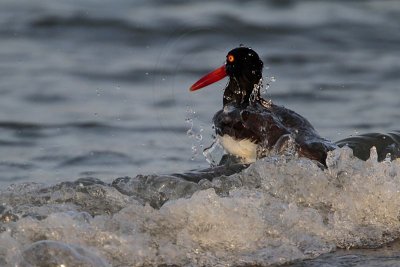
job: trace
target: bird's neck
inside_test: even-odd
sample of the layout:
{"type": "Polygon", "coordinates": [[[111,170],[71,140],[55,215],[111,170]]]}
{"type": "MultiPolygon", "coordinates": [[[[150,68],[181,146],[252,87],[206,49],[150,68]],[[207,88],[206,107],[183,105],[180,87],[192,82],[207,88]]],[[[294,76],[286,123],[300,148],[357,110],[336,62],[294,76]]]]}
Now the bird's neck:
{"type": "Polygon", "coordinates": [[[262,87],[261,83],[262,81],[261,77],[258,79],[254,79],[251,81],[245,78],[241,78],[231,77],[224,91],[223,102],[223,106],[231,105],[237,107],[244,107],[249,106],[250,102],[260,98],[260,88],[262,87]]]}

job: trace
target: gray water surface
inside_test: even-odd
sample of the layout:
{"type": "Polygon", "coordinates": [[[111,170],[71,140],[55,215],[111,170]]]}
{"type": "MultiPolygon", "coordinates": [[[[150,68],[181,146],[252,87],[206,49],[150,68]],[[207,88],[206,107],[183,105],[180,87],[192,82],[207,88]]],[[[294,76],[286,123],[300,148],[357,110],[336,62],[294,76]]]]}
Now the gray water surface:
{"type": "Polygon", "coordinates": [[[211,117],[221,106],[224,81],[195,93],[188,93],[189,86],[201,76],[223,63],[226,52],[242,43],[254,48],[265,62],[265,80],[274,79],[266,95],[276,102],[298,112],[310,120],[323,137],[336,140],[358,133],[391,131],[398,128],[400,99],[397,94],[399,78],[400,6],[398,1],[237,1],[222,3],[211,1],[97,1],[3,0],[0,4],[0,144],[0,180],[3,184],[26,181],[56,182],[90,175],[110,181],[115,177],[143,173],[176,172],[208,166],[201,153],[202,148],[211,144],[211,117]],[[186,133],[191,126],[184,121],[188,118],[193,120],[195,133],[201,135],[202,140],[188,137],[186,133]]]}
{"type": "Polygon", "coordinates": [[[362,162],[351,158],[349,152],[338,151],[337,164],[324,172],[310,161],[296,161],[276,167],[274,158],[255,166],[261,170],[258,175],[240,174],[243,184],[230,177],[199,183],[191,183],[148,176],[129,180],[139,174],[177,173],[209,167],[201,151],[212,143],[212,116],[222,106],[223,81],[191,94],[188,89],[199,77],[224,63],[226,52],[240,44],[251,46],[263,58],[265,83],[270,83],[265,97],[308,118],[323,137],[334,140],[368,132],[387,132],[399,129],[400,33],[400,2],[396,0],[334,1],[168,1],[105,1],[1,0],[0,5],[0,174],[2,209],[0,241],[1,264],[42,262],[40,255],[56,251],[59,264],[75,255],[74,260],[84,260],[94,265],[194,264],[199,266],[216,263],[262,265],[293,262],[291,266],[399,266],[398,245],[376,250],[368,249],[373,245],[381,245],[398,238],[396,190],[400,187],[397,163],[362,162]],[[161,211],[137,201],[154,197],[159,202],[161,193],[172,198],[161,211]],[[127,191],[118,191],[108,183],[126,175],[127,191]],[[362,248],[327,253],[346,245],[362,248]],[[127,193],[131,189],[141,191],[144,195],[127,193]],[[329,185],[327,190],[316,185],[324,182],[329,185]],[[274,177],[269,176],[274,167],[279,169],[274,177]],[[316,194],[307,188],[323,189],[316,194]],[[251,183],[256,176],[261,185],[251,183]],[[180,225],[185,219],[194,223],[180,225]]]}

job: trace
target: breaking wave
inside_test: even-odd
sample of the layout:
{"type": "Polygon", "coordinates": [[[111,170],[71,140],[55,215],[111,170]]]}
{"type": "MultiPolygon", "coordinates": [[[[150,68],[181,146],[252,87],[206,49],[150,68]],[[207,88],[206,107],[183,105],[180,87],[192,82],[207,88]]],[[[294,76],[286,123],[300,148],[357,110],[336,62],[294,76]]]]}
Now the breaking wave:
{"type": "Polygon", "coordinates": [[[1,208],[0,260],[1,265],[17,264],[24,266],[43,264],[77,264],[83,266],[131,266],[152,265],[213,266],[218,264],[243,265],[259,265],[282,264],[316,257],[339,248],[366,248],[377,247],[394,240],[400,236],[400,204],[398,197],[400,190],[400,160],[378,162],[376,150],[372,148],[370,157],[366,162],[353,157],[351,149],[345,147],[329,152],[326,169],[305,158],[289,158],[282,156],[264,158],[238,173],[231,175],[219,175],[211,180],[198,178],[198,182],[189,181],[173,175],[140,175],[134,178],[122,177],[109,184],[93,178],[80,179],[74,182],[65,182],[52,186],[34,183],[12,185],[0,192],[1,208]]]}

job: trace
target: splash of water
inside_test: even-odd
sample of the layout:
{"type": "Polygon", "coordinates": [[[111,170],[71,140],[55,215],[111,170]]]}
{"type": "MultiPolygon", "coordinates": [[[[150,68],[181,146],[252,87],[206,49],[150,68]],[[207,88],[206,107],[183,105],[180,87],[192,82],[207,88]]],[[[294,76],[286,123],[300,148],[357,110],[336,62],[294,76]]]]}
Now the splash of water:
{"type": "Polygon", "coordinates": [[[203,154],[210,166],[217,166],[219,163],[222,157],[225,153],[223,148],[219,141],[219,139],[215,138],[212,144],[208,147],[203,150],[203,154]]]}
{"type": "Polygon", "coordinates": [[[252,92],[250,95],[250,101],[253,102],[257,100],[259,100],[259,93],[260,91],[263,87],[263,79],[261,78],[258,83],[259,84],[254,84],[252,92]]]}
{"type": "Polygon", "coordinates": [[[200,266],[231,265],[279,265],[295,260],[307,259],[332,251],[337,247],[346,248],[359,247],[363,248],[376,247],[400,238],[400,203],[398,199],[400,192],[400,160],[378,162],[375,149],[371,150],[370,160],[363,161],[353,156],[351,149],[344,147],[328,153],[326,170],[309,159],[276,155],[263,158],[242,172],[229,176],[221,175],[210,181],[204,179],[197,183],[188,181],[172,175],[129,177],[121,178],[110,186],[99,181],[88,179],[51,186],[30,183],[11,186],[0,191],[1,214],[0,219],[0,261],[2,265],[26,265],[53,264],[60,265],[66,262],[100,266],[115,265],[126,266],[157,265],[200,266]],[[39,257],[51,253],[51,258],[39,257]],[[158,201],[159,205],[148,205],[158,201]]]}
{"type": "Polygon", "coordinates": [[[273,76],[269,76],[271,77],[267,77],[266,82],[266,86],[262,88],[260,92],[262,96],[266,95],[268,90],[271,86],[272,83],[276,82],[276,78],[273,76]]]}
{"type": "MultiPolygon", "coordinates": [[[[266,95],[269,88],[270,88],[271,84],[272,83],[276,81],[276,78],[272,76],[266,80],[266,85],[264,88],[264,81],[262,77],[257,84],[254,84],[252,92],[250,96],[250,101],[253,102],[257,100],[260,100],[258,96],[260,95],[262,99],[263,97],[268,98],[264,95],[266,95]]],[[[267,105],[269,101],[262,101],[266,103],[267,105]]]]}
{"type": "Polygon", "coordinates": [[[190,128],[188,129],[186,133],[188,137],[192,140],[191,151],[192,149],[192,155],[191,159],[194,160],[200,153],[203,149],[204,146],[202,141],[203,137],[202,132],[203,134],[204,128],[200,125],[199,129],[196,127],[194,122],[196,119],[196,111],[190,107],[188,106],[187,106],[185,122],[189,125],[190,128]]]}

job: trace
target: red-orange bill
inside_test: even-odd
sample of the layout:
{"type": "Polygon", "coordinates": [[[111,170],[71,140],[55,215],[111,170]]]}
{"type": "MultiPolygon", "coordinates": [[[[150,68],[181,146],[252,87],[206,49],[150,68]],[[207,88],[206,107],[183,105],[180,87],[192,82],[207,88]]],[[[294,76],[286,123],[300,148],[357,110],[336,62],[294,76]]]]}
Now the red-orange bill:
{"type": "Polygon", "coordinates": [[[200,79],[190,87],[190,91],[194,91],[200,89],[218,81],[222,79],[227,76],[226,71],[225,65],[222,66],[207,74],[200,79]]]}

